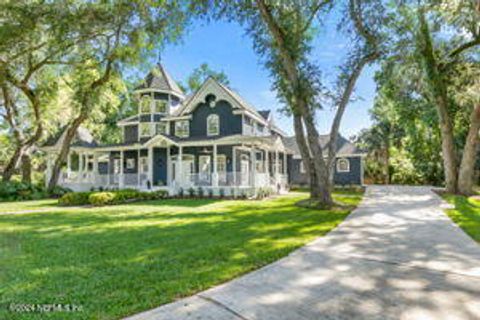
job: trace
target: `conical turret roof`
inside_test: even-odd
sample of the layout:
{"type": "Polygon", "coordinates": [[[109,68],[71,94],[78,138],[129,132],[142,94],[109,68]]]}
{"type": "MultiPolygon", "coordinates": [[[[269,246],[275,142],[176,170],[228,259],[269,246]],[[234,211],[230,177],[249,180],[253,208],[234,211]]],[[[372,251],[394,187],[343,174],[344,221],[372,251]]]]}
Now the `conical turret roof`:
{"type": "Polygon", "coordinates": [[[148,74],[140,85],[135,90],[145,90],[150,89],[164,91],[175,95],[181,98],[184,98],[184,94],[182,90],[165,69],[161,63],[158,63],[148,74]]]}

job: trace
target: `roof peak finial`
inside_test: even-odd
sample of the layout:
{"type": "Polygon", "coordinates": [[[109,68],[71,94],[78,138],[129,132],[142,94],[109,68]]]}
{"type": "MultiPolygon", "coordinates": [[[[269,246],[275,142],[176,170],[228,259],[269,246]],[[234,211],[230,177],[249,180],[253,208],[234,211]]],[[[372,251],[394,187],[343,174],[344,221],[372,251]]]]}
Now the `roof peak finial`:
{"type": "Polygon", "coordinates": [[[158,64],[161,64],[162,58],[162,51],[163,50],[159,49],[158,54],[158,64]]]}

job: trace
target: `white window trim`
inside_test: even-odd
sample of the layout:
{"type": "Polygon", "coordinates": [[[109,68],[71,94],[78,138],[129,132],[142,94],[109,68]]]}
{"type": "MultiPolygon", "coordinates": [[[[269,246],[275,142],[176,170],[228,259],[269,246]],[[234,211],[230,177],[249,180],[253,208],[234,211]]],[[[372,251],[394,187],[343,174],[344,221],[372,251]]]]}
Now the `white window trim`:
{"type": "Polygon", "coordinates": [[[138,130],[139,136],[140,138],[151,137],[152,135],[152,124],[148,122],[142,122],[140,123],[139,124],[138,130]],[[149,134],[147,135],[143,134],[143,130],[141,129],[142,125],[148,125],[149,127],[149,134]]]}
{"type": "Polygon", "coordinates": [[[159,114],[167,114],[168,112],[169,104],[169,100],[157,99],[158,100],[154,100],[154,113],[159,114]],[[161,112],[157,110],[157,103],[159,102],[163,102],[165,103],[165,107],[163,112],[161,112]]]}
{"type": "Polygon", "coordinates": [[[139,110],[139,114],[148,114],[152,113],[152,104],[153,99],[151,95],[142,95],[140,99],[139,110]],[[147,98],[150,102],[150,105],[149,112],[144,112],[142,108],[143,104],[143,100],[146,100],[147,98]]]}
{"type": "Polygon", "coordinates": [[[190,132],[189,131],[189,122],[190,121],[186,120],[175,121],[175,136],[180,137],[189,137],[190,132]],[[186,133],[182,134],[179,134],[177,125],[180,123],[187,123],[186,129],[186,133]]]}
{"type": "Polygon", "coordinates": [[[135,158],[127,158],[126,161],[126,169],[135,169],[135,158]]]}
{"type": "Polygon", "coordinates": [[[220,120],[219,116],[215,114],[212,114],[208,116],[206,120],[207,124],[207,136],[212,136],[219,135],[220,131],[220,120]],[[216,132],[210,132],[210,122],[212,119],[216,119],[217,123],[216,130],[216,132]]]}
{"type": "Polygon", "coordinates": [[[155,135],[160,134],[157,129],[157,126],[160,125],[164,125],[165,127],[165,132],[162,134],[167,134],[168,136],[169,132],[169,123],[167,122],[157,122],[156,124],[155,122],[154,129],[155,135]]]}
{"type": "Polygon", "coordinates": [[[217,157],[217,172],[220,173],[226,173],[227,171],[227,159],[226,155],[222,154],[218,154],[217,157]],[[219,163],[223,161],[225,170],[223,171],[218,170],[219,166],[220,168],[219,163]]]}
{"type": "Polygon", "coordinates": [[[336,165],[337,172],[350,172],[350,163],[349,159],[345,158],[341,158],[337,160],[336,165]],[[346,161],[346,169],[341,169],[340,167],[340,163],[344,161],[346,161]]]}
{"type": "Polygon", "coordinates": [[[148,157],[144,156],[141,156],[139,159],[139,169],[140,173],[147,173],[148,171],[148,157]],[[144,168],[145,165],[147,169],[145,170],[143,170],[144,168]]]}

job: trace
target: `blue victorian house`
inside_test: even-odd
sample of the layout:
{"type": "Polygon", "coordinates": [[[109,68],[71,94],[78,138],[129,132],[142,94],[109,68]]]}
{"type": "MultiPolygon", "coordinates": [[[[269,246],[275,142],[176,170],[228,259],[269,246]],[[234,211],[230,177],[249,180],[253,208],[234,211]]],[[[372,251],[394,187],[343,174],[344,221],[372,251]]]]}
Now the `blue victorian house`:
{"type": "MultiPolygon", "coordinates": [[[[222,189],[229,194],[253,194],[260,188],[270,188],[278,192],[286,191],[293,184],[309,184],[294,137],[289,137],[277,127],[270,111],[259,111],[242,99],[238,94],[212,78],[207,79],[197,92],[187,97],[160,63],[147,76],[141,85],[133,92],[138,103],[138,114],[117,122],[123,131],[123,143],[108,145],[96,142],[87,130],[80,128],[72,144],[66,165],[58,184],[79,191],[93,188],[134,188],[146,190],[166,189],[173,195],[181,189],[196,188],[211,189],[215,195],[222,189]]],[[[363,184],[362,153],[346,139],[339,138],[335,182],[341,184],[363,184]]],[[[47,181],[49,176],[54,154],[60,149],[63,133],[59,137],[51,139],[43,149],[48,152],[47,181]]],[[[319,142],[323,145],[328,144],[328,136],[323,136],[319,142]]]]}

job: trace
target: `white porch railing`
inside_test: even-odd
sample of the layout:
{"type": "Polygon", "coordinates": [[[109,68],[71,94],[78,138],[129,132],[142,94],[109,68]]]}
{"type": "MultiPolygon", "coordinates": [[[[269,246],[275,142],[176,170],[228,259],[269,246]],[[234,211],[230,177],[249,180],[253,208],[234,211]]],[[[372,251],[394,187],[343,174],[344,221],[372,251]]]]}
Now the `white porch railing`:
{"type": "Polygon", "coordinates": [[[148,173],[143,173],[138,174],[136,173],[128,173],[122,175],[118,173],[106,174],[95,174],[92,172],[85,172],[81,173],[75,172],[63,172],[59,179],[59,184],[69,186],[67,185],[76,184],[89,185],[96,188],[101,187],[119,187],[123,185],[123,187],[147,187],[148,173]]]}

